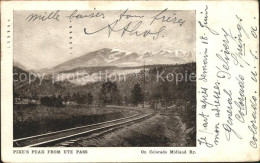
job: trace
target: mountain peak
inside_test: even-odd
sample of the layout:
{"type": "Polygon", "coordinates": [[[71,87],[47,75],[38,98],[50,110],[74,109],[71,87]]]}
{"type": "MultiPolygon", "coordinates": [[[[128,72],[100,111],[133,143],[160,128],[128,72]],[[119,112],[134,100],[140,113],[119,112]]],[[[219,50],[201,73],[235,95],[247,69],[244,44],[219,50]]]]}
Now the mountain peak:
{"type": "MultiPolygon", "coordinates": [[[[96,52],[100,54],[110,52],[113,50],[109,48],[103,48],[101,49],[100,49],[94,52],[96,52]]],[[[87,54],[86,53],[86,55],[87,55],[87,54]]]]}

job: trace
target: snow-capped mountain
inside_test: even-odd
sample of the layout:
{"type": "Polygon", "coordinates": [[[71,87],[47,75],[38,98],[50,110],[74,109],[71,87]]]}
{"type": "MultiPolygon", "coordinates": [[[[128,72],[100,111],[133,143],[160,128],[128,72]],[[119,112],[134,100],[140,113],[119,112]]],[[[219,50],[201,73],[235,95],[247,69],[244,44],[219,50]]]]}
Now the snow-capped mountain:
{"type": "Polygon", "coordinates": [[[162,50],[158,52],[152,53],[154,52],[146,52],[142,53],[128,52],[117,49],[114,49],[105,48],[92,52],[91,52],[77,58],[72,59],[59,65],[54,67],[51,71],[52,72],[57,72],[69,70],[74,69],[78,67],[102,67],[107,66],[128,67],[132,67],[141,66],[145,64],[147,65],[170,64],[183,64],[188,62],[195,61],[195,56],[193,52],[188,52],[180,50],[170,51],[172,50],[162,50]]]}

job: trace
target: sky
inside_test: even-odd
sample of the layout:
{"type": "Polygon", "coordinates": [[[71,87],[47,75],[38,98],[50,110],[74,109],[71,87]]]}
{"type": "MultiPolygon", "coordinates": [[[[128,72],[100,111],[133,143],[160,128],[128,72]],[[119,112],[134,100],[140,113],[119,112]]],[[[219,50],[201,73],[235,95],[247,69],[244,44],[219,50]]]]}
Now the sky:
{"type": "Polygon", "coordinates": [[[69,60],[86,54],[90,52],[104,48],[118,49],[129,52],[135,52],[139,53],[146,52],[157,52],[163,49],[174,51],[175,50],[181,50],[195,52],[195,44],[196,46],[195,36],[196,28],[195,11],[186,10],[178,11],[167,11],[160,13],[163,11],[144,11],[130,10],[126,11],[125,15],[130,15],[133,17],[122,17],[116,25],[114,29],[118,30],[123,28],[129,23],[131,23],[128,29],[132,29],[141,21],[140,25],[136,30],[140,33],[149,30],[156,33],[165,25],[165,29],[161,31],[157,39],[153,39],[153,35],[147,35],[146,37],[131,35],[126,32],[123,37],[121,37],[122,31],[116,32],[112,32],[108,38],[109,32],[108,27],[96,33],[89,35],[85,34],[84,29],[85,27],[87,32],[94,32],[111,24],[120,18],[120,15],[126,10],[102,11],[94,10],[90,11],[77,11],[75,15],[89,15],[93,13],[95,14],[99,12],[101,16],[93,18],[88,17],[80,18],[73,17],[71,20],[68,16],[74,12],[72,11],[59,11],[57,15],[59,15],[58,21],[55,19],[48,19],[44,21],[39,20],[29,21],[28,16],[35,14],[43,16],[47,16],[52,11],[14,11],[14,61],[18,62],[28,69],[37,69],[50,68],[69,60]],[[158,19],[151,24],[152,21],[157,14],[158,19]],[[185,21],[180,27],[178,20],[185,21]],[[162,22],[163,18],[171,22],[162,22]]]}

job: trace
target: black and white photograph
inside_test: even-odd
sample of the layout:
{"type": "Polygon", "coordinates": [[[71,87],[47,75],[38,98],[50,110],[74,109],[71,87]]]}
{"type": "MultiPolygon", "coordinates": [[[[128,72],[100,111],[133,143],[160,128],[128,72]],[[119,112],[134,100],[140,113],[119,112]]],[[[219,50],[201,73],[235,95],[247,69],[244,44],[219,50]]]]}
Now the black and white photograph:
{"type": "Polygon", "coordinates": [[[259,160],[259,24],[259,2],[254,0],[235,1],[231,0],[219,1],[199,0],[181,1],[177,0],[163,1],[95,1],[17,1],[9,0],[0,2],[1,6],[1,150],[1,162],[213,162],[247,162],[259,160]]]}
{"type": "Polygon", "coordinates": [[[94,8],[90,10],[14,10],[13,15],[13,147],[196,147],[196,10],[191,10],[135,10],[126,8],[121,10],[101,10],[94,8]]]}

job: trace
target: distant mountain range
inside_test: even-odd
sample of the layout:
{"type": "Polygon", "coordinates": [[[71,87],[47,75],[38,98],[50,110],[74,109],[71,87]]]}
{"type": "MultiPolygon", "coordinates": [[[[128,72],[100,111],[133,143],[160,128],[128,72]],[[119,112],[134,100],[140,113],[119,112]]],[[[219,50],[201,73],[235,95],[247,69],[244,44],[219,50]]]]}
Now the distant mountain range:
{"type": "Polygon", "coordinates": [[[127,90],[129,95],[130,93],[128,87],[131,86],[143,77],[142,73],[143,69],[151,74],[156,74],[156,71],[149,71],[158,69],[160,70],[164,69],[180,71],[181,70],[191,69],[194,64],[188,64],[195,61],[195,53],[178,50],[173,51],[167,50],[162,50],[158,52],[146,52],[142,53],[128,52],[116,49],[112,49],[104,48],[81,56],[70,60],[49,69],[33,70],[27,68],[31,65],[24,65],[15,59],[13,66],[13,72],[19,74],[28,74],[31,72],[37,72],[37,75],[42,75],[44,78],[41,82],[38,78],[30,84],[28,80],[24,81],[14,81],[14,91],[18,96],[21,95],[30,96],[35,94],[40,95],[50,95],[68,92],[79,92],[87,89],[93,92],[98,91],[93,88],[98,87],[100,83],[111,79],[110,74],[113,80],[114,78],[119,81],[125,79],[128,81],[124,82],[120,82],[125,93],[127,90]]]}
{"type": "MultiPolygon", "coordinates": [[[[58,72],[70,70],[80,67],[108,67],[112,66],[121,67],[134,67],[141,66],[145,64],[147,65],[172,64],[182,64],[190,62],[195,60],[195,56],[194,52],[188,52],[180,50],[171,51],[169,50],[163,50],[154,53],[150,52],[139,53],[122,51],[123,50],[115,49],[104,48],[99,50],[91,52],[76,58],[67,61],[52,68],[48,69],[34,70],[36,71],[53,73],[58,72]]],[[[28,70],[26,67],[17,61],[14,61],[14,66],[19,67],[24,70],[28,70]]]]}
{"type": "Polygon", "coordinates": [[[48,74],[55,73],[61,73],[69,75],[76,72],[80,72],[83,76],[78,78],[70,82],[81,85],[91,81],[82,82],[80,79],[84,77],[84,73],[98,75],[98,72],[103,71],[101,72],[107,71],[109,74],[114,73],[120,73],[127,74],[138,73],[142,69],[145,63],[147,68],[160,65],[167,65],[184,64],[190,62],[195,61],[195,54],[192,52],[188,52],[180,50],[171,51],[169,50],[163,50],[154,53],[150,52],[139,53],[122,51],[123,50],[115,49],[104,48],[99,50],[91,52],[76,58],[70,60],[49,69],[33,70],[29,70],[23,65],[16,61],[14,62],[14,66],[22,69],[28,71],[34,71],[48,74]]]}
{"type": "MultiPolygon", "coordinates": [[[[195,60],[195,52],[188,52],[180,50],[171,51],[169,50],[162,50],[158,52],[152,53],[154,52],[146,52],[142,53],[128,52],[117,49],[104,48],[99,50],[91,52],[76,58],[67,61],[54,67],[49,69],[33,70],[38,72],[53,73],[60,72],[70,70],[81,67],[109,67],[113,66],[120,67],[134,67],[146,65],[156,65],[163,64],[161,65],[170,64],[182,64],[190,62],[195,60]]],[[[19,67],[25,70],[29,70],[25,68],[27,67],[16,61],[14,61],[14,66],[19,67]]]]}
{"type": "Polygon", "coordinates": [[[101,67],[105,66],[128,67],[133,67],[140,66],[144,65],[144,61],[146,65],[171,64],[182,64],[187,63],[193,61],[195,61],[195,54],[191,52],[189,52],[178,50],[174,51],[166,50],[162,50],[156,53],[148,52],[143,53],[127,52],[118,49],[114,49],[104,48],[102,49],[88,53],[84,55],[70,60],[58,65],[51,69],[52,72],[58,72],[62,71],[69,70],[79,67],[101,67]]]}

